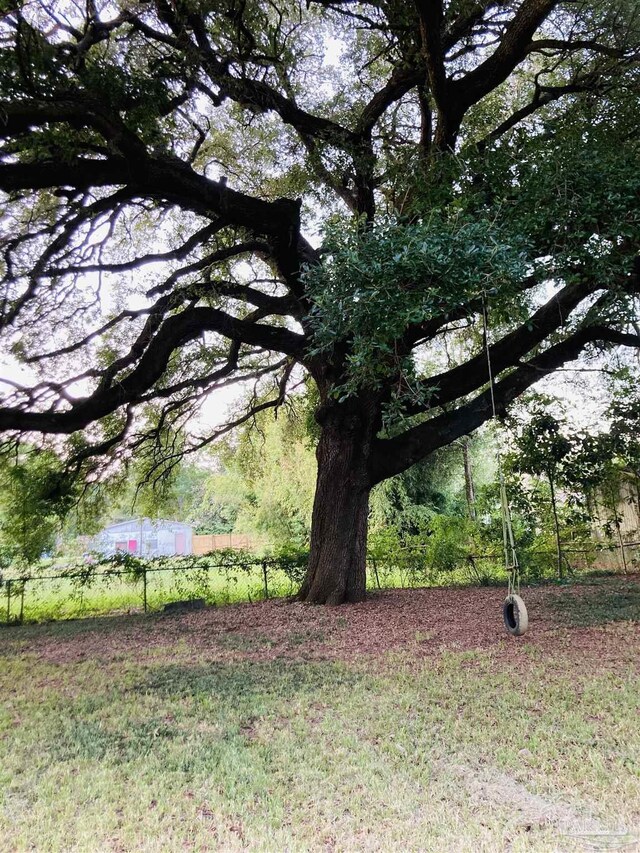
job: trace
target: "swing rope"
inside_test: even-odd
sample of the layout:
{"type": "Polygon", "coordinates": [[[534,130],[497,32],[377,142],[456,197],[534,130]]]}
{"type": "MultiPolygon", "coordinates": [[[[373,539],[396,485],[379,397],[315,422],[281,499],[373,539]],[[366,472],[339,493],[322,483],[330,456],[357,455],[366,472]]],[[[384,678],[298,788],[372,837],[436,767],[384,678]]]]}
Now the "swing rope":
{"type": "MultiPolygon", "coordinates": [[[[514,536],[510,509],[506,487],[502,457],[499,447],[496,443],[495,456],[498,469],[503,537],[503,548],[505,569],[508,577],[508,596],[519,595],[520,591],[520,572],[514,536]]],[[[497,421],[497,411],[494,390],[494,380],[489,343],[488,328],[488,313],[486,295],[483,291],[482,298],[483,333],[488,371],[490,395],[493,421],[497,421]]]]}

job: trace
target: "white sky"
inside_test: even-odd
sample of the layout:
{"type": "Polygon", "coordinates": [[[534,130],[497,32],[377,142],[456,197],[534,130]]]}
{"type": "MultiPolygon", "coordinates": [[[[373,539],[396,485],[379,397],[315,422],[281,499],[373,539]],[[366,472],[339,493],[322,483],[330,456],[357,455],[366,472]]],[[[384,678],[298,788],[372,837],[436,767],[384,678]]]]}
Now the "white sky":
{"type": "MultiPolygon", "coordinates": [[[[567,405],[567,414],[577,427],[592,427],[599,422],[602,409],[606,403],[606,388],[601,375],[594,372],[585,373],[573,370],[571,365],[566,369],[539,383],[532,389],[559,396],[567,405]]],[[[239,385],[222,388],[210,395],[202,404],[200,413],[194,425],[194,431],[200,432],[220,426],[228,420],[229,410],[249,389],[239,385]]],[[[38,379],[36,372],[27,365],[22,364],[6,353],[0,359],[0,377],[29,386],[38,379]]],[[[347,46],[341,39],[329,38],[325,43],[324,67],[339,65],[341,56],[347,46]]],[[[102,286],[102,309],[105,317],[116,309],[112,288],[102,286]]],[[[135,308],[143,306],[145,298],[130,292],[127,307],[135,308]]],[[[168,247],[165,242],[158,242],[150,251],[166,251],[168,247]]],[[[81,387],[75,391],[80,396],[87,392],[81,387]]],[[[313,235],[309,238],[316,244],[318,235],[313,235]]],[[[87,277],[90,286],[96,282],[87,277]]],[[[8,387],[2,382],[0,391],[8,387]]],[[[152,266],[144,268],[151,272],[152,266]]]]}

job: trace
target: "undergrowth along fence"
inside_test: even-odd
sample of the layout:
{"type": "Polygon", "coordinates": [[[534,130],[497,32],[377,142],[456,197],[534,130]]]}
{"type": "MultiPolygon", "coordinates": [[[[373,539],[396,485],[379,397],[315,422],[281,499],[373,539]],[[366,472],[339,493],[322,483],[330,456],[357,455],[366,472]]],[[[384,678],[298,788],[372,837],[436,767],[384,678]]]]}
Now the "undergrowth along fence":
{"type": "Polygon", "coordinates": [[[261,557],[230,549],[202,556],[166,557],[143,559],[125,553],[99,560],[90,559],[80,565],[45,567],[0,576],[0,592],[3,596],[0,622],[67,618],[125,609],[156,610],[169,601],[202,598],[209,603],[222,604],[238,601],[250,601],[295,593],[307,563],[300,555],[271,557],[261,557]]]}
{"type": "MultiPolygon", "coordinates": [[[[144,559],[124,553],[112,557],[64,567],[52,566],[0,575],[0,623],[71,618],[125,610],[156,611],[169,601],[202,598],[211,604],[253,601],[294,594],[304,576],[308,554],[302,551],[271,556],[260,556],[240,550],[229,549],[201,556],[165,557],[144,559]]],[[[501,552],[461,555],[457,563],[440,567],[426,566],[420,555],[423,545],[398,548],[381,561],[379,555],[369,554],[368,577],[371,588],[401,588],[431,585],[505,582],[501,552]],[[484,562],[486,570],[479,568],[484,562]]],[[[563,547],[569,576],[595,569],[635,571],[640,567],[640,542],[627,542],[621,546],[616,544],[577,548],[563,547]]],[[[552,572],[543,567],[553,565],[556,554],[551,549],[525,552],[525,579],[535,582],[554,578],[552,572]]]]}
{"type": "MultiPolygon", "coordinates": [[[[502,549],[479,553],[457,542],[440,539],[427,544],[419,537],[412,537],[414,541],[399,548],[371,548],[369,552],[368,573],[371,584],[378,588],[393,587],[414,587],[428,585],[499,584],[507,581],[502,549]]],[[[531,584],[571,578],[581,573],[599,571],[626,573],[640,571],[640,542],[606,543],[574,542],[561,545],[562,563],[562,577],[558,579],[557,548],[517,547],[523,583],[531,584]]]]}

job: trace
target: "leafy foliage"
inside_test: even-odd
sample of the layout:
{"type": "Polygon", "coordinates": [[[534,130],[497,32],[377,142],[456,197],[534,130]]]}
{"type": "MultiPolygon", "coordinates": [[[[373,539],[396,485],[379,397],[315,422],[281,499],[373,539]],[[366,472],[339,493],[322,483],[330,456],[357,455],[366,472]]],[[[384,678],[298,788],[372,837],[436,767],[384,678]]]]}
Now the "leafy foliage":
{"type": "Polygon", "coordinates": [[[567,426],[549,411],[536,406],[515,440],[517,452],[510,460],[515,470],[534,475],[544,475],[553,483],[562,478],[562,466],[572,450],[572,442],[563,431],[567,426]]]}
{"type": "Polygon", "coordinates": [[[5,560],[13,558],[28,564],[36,562],[44,552],[53,550],[64,519],[80,495],[78,485],[65,469],[64,464],[53,451],[24,447],[16,456],[1,458],[0,473],[0,534],[5,560]]]}
{"type": "Polygon", "coordinates": [[[424,220],[413,224],[390,219],[377,221],[372,227],[339,219],[327,224],[323,246],[323,265],[308,268],[304,278],[313,302],[309,320],[314,333],[312,354],[330,353],[343,343],[349,342],[345,382],[332,391],[341,401],[365,388],[377,389],[390,378],[403,375],[405,388],[414,403],[426,403],[431,389],[416,382],[418,370],[414,361],[400,350],[397,343],[408,326],[438,317],[447,318],[463,306],[485,294],[499,294],[503,304],[519,290],[528,268],[523,241],[488,219],[466,217],[454,210],[431,210],[424,220]]]}
{"type": "Polygon", "coordinates": [[[312,507],[316,476],[316,463],[312,439],[308,435],[304,401],[296,398],[291,405],[280,410],[277,418],[267,412],[258,418],[255,424],[226,445],[219,454],[226,471],[212,478],[209,487],[235,507],[235,530],[239,532],[255,532],[267,536],[272,545],[281,548],[309,546],[312,507]]]}

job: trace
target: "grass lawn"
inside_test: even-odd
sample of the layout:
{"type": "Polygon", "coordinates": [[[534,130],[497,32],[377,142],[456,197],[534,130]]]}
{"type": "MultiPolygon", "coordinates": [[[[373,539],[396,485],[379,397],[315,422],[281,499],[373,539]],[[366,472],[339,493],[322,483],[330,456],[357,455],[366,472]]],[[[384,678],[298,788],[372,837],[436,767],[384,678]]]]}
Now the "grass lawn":
{"type": "Polygon", "coordinates": [[[640,849],[640,577],[607,579],[570,588],[540,588],[526,593],[532,628],[523,639],[510,638],[502,629],[500,589],[394,590],[373,595],[366,604],[341,608],[317,608],[272,601],[229,606],[176,615],[120,616],[0,629],[0,851],[260,850],[269,851],[426,851],[640,849]]]}

